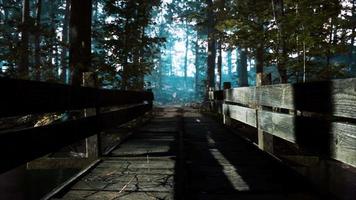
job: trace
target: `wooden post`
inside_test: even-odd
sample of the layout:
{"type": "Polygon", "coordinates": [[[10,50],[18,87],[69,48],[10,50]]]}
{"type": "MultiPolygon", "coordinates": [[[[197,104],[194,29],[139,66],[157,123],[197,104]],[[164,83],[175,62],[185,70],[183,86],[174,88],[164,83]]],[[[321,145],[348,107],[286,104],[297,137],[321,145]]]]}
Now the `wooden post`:
{"type": "Polygon", "coordinates": [[[214,87],[209,87],[208,90],[208,95],[209,107],[209,111],[212,112],[213,112],[214,104],[213,106],[214,102],[214,87]]]}
{"type": "MultiPolygon", "coordinates": [[[[272,154],[274,150],[273,145],[273,135],[267,133],[260,129],[258,122],[259,121],[258,118],[259,118],[258,113],[263,109],[262,106],[258,106],[256,112],[257,119],[258,137],[258,144],[259,148],[263,150],[272,154]]],[[[271,82],[271,76],[269,75],[265,76],[263,73],[263,71],[260,71],[260,72],[256,74],[256,87],[268,84],[272,83],[271,82]]]]}
{"type": "MultiPolygon", "coordinates": [[[[100,156],[100,147],[101,149],[100,140],[100,133],[97,134],[86,139],[86,156],[88,159],[95,160],[100,156]]],[[[95,78],[93,72],[87,72],[83,73],[83,86],[88,87],[96,87],[96,83],[95,78]]],[[[99,109],[95,108],[89,108],[84,110],[84,116],[86,117],[99,114],[99,109]]]]}
{"type": "Polygon", "coordinates": [[[224,82],[223,84],[223,88],[224,90],[231,89],[231,82],[224,82]]]}
{"type": "Polygon", "coordinates": [[[223,85],[224,93],[224,97],[222,103],[222,112],[221,110],[223,117],[223,123],[228,126],[232,125],[231,124],[231,118],[225,115],[224,114],[224,105],[223,105],[225,101],[225,90],[231,89],[231,82],[224,82],[223,85]]]}

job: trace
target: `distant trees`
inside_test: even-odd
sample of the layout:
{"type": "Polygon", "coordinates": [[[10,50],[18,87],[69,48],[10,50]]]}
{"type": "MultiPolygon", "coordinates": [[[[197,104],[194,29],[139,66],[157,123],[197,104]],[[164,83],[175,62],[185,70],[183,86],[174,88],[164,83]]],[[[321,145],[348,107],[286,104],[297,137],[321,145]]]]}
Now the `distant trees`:
{"type": "Polygon", "coordinates": [[[55,0],[1,0],[0,5],[0,49],[1,72],[8,76],[41,80],[47,80],[67,83],[71,82],[75,84],[80,83],[81,73],[88,70],[96,72],[103,85],[108,85],[130,89],[142,89],[144,84],[143,76],[151,71],[162,40],[151,36],[147,28],[153,24],[152,9],[161,4],[160,0],[149,1],[137,0],[132,1],[120,0],[97,0],[87,1],[55,0]],[[70,12],[70,7],[78,13],[70,12]],[[93,30],[88,29],[93,24],[93,30]],[[76,10],[77,5],[80,9],[76,10]]]}
{"type": "Polygon", "coordinates": [[[30,14],[29,16],[30,10],[30,4],[29,0],[23,0],[22,7],[22,14],[21,23],[21,36],[20,55],[20,61],[18,67],[18,73],[19,77],[24,78],[28,77],[29,69],[29,42],[29,35],[30,21],[29,23],[30,14]]]}
{"type": "Polygon", "coordinates": [[[270,66],[276,66],[278,72],[278,79],[274,82],[295,82],[302,81],[305,76],[307,80],[324,79],[347,76],[351,69],[351,62],[347,63],[346,55],[349,51],[349,61],[352,61],[351,53],[355,45],[353,40],[355,36],[354,32],[355,22],[351,20],[354,6],[354,0],[339,0],[325,1],[321,0],[307,1],[274,0],[270,1],[230,0],[231,5],[226,20],[219,22],[218,27],[222,27],[229,32],[227,42],[232,45],[237,45],[246,50],[248,55],[254,59],[256,63],[256,69],[258,73],[263,71],[263,67],[270,66]],[[347,69],[347,64],[350,69],[347,69]]]}
{"type": "MultiPolygon", "coordinates": [[[[156,90],[161,91],[168,88],[164,83],[164,77],[183,76],[183,90],[196,93],[195,97],[203,97],[209,87],[220,88],[223,81],[232,80],[234,85],[245,86],[256,83],[252,74],[257,74],[263,80],[266,73],[270,73],[273,83],[297,82],[356,76],[356,52],[355,48],[356,26],[356,0],[350,0],[210,0],[172,0],[171,2],[158,0],[149,1],[139,0],[91,0],[91,16],[87,16],[86,22],[91,24],[92,30],[79,31],[87,33],[83,48],[83,40],[77,40],[72,25],[76,15],[71,16],[70,7],[79,2],[71,0],[0,0],[0,75],[46,81],[69,83],[79,83],[82,71],[94,71],[98,76],[98,80],[103,87],[112,87],[124,89],[143,89],[145,80],[152,81],[156,90]],[[191,77],[194,81],[194,85],[190,87],[191,77]]],[[[85,10],[79,9],[78,16],[85,10]]]]}
{"type": "Polygon", "coordinates": [[[142,89],[144,85],[144,75],[150,72],[153,68],[154,59],[159,55],[159,45],[161,41],[159,37],[152,37],[146,33],[146,28],[153,24],[151,14],[152,7],[157,6],[161,3],[159,0],[153,1],[133,0],[135,1],[124,1],[110,0],[103,4],[106,17],[111,19],[102,27],[105,40],[101,41],[102,45],[107,49],[106,54],[106,60],[111,66],[116,68],[119,76],[120,76],[119,83],[122,89],[142,89]]]}

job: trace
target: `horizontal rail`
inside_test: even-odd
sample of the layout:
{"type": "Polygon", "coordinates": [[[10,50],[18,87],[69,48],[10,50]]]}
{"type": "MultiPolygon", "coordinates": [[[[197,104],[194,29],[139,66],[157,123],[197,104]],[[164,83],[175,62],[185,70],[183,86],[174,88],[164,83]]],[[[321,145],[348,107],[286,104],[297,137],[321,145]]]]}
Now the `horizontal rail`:
{"type": "Polygon", "coordinates": [[[335,80],[330,81],[306,83],[302,84],[287,84],[269,85],[257,87],[246,87],[230,89],[224,91],[224,99],[226,102],[235,103],[251,107],[260,106],[266,106],[294,110],[314,112],[326,114],[330,114],[334,116],[356,119],[356,78],[351,79],[335,80]]]}
{"type": "Polygon", "coordinates": [[[72,110],[94,107],[117,106],[129,104],[135,104],[153,100],[153,96],[152,92],[127,91],[100,89],[85,87],[79,87],[61,84],[42,82],[24,80],[20,80],[0,78],[0,90],[1,94],[0,103],[0,117],[18,116],[19,115],[43,113],[72,110]]]}
{"type": "Polygon", "coordinates": [[[142,104],[133,106],[115,111],[104,113],[97,115],[74,120],[37,127],[30,128],[19,130],[4,131],[0,133],[0,157],[2,158],[0,168],[0,173],[1,173],[20,165],[39,157],[61,149],[61,148],[96,134],[107,128],[123,124],[132,120],[142,115],[151,109],[152,109],[152,104],[142,104]]]}
{"type": "MultiPolygon", "coordinates": [[[[230,118],[244,123],[292,143],[296,144],[309,152],[332,158],[351,165],[356,166],[356,78],[351,79],[335,80],[330,81],[306,83],[304,84],[288,84],[268,85],[257,87],[246,87],[224,90],[223,114],[226,119],[230,118]]],[[[222,101],[217,100],[213,100],[214,105],[222,101]]]]}

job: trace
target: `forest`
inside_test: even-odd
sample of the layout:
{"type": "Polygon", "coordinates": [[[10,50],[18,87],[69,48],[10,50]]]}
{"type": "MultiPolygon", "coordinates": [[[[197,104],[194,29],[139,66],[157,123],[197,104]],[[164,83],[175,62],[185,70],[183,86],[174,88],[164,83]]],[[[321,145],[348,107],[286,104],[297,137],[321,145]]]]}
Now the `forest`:
{"type": "Polygon", "coordinates": [[[233,87],[239,87],[266,84],[295,83],[342,78],[356,77],[356,50],[355,46],[356,28],[356,0],[196,0],[94,0],[90,1],[68,0],[0,0],[0,77],[5,77],[62,83],[76,85],[81,84],[81,72],[92,72],[96,74],[98,87],[128,90],[152,89],[155,95],[156,103],[160,105],[169,103],[178,104],[193,102],[200,102],[207,98],[208,88],[221,89],[224,82],[231,82],[233,87]],[[79,6],[84,3],[89,5],[91,16],[87,16],[91,23],[91,30],[80,30],[88,32],[89,51],[77,56],[72,48],[82,45],[75,40],[77,32],[71,27],[77,18],[70,12],[73,6],[79,6]],[[76,62],[77,57],[85,57],[85,64],[76,62]],[[256,76],[263,76],[258,83],[256,76]]]}

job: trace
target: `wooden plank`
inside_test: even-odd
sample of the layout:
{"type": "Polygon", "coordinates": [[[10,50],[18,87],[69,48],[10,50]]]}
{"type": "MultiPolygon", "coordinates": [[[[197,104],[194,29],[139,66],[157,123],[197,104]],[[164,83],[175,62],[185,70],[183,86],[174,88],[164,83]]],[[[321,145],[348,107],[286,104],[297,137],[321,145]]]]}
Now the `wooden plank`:
{"type": "Polygon", "coordinates": [[[77,158],[73,157],[63,158],[47,157],[44,157],[32,161],[28,163],[27,164],[27,169],[29,170],[50,169],[78,169],[86,167],[94,161],[93,159],[83,158],[77,158]]]}
{"type": "Polygon", "coordinates": [[[326,120],[301,117],[297,117],[292,115],[286,114],[275,113],[267,111],[258,111],[258,126],[264,131],[288,141],[296,144],[312,153],[314,153],[338,160],[349,165],[356,166],[356,125],[339,122],[330,122],[326,120]]]}
{"type": "Polygon", "coordinates": [[[43,197],[40,199],[44,200],[55,199],[54,196],[62,194],[60,193],[66,190],[64,189],[71,187],[76,181],[84,176],[91,170],[95,167],[102,161],[100,160],[95,160],[97,161],[93,161],[90,165],[88,165],[82,170],[77,174],[72,177],[48,193],[43,197]]]}
{"type": "Polygon", "coordinates": [[[141,103],[144,101],[153,101],[153,92],[124,91],[116,90],[98,89],[86,87],[78,87],[60,84],[34,81],[8,79],[0,78],[0,89],[1,93],[0,104],[0,117],[4,117],[29,114],[72,110],[102,106],[116,106],[130,104],[141,103]]]}
{"type": "Polygon", "coordinates": [[[75,120],[65,121],[67,122],[57,123],[39,127],[29,128],[21,130],[12,130],[4,132],[0,132],[0,156],[3,160],[0,166],[0,173],[39,157],[58,150],[61,148],[100,132],[104,129],[123,124],[134,119],[152,108],[150,104],[143,104],[136,106],[102,114],[99,116],[92,116],[75,120]]]}
{"type": "Polygon", "coordinates": [[[287,114],[278,113],[262,110],[258,110],[258,126],[264,131],[290,142],[298,144],[301,148],[317,154],[321,154],[325,155],[330,156],[330,147],[331,137],[332,123],[325,119],[321,119],[298,116],[287,114]]]}
{"type": "Polygon", "coordinates": [[[288,84],[268,85],[257,87],[247,87],[225,90],[225,102],[232,102],[245,105],[254,106],[258,105],[288,109],[322,113],[327,114],[331,114],[335,116],[356,119],[356,78],[351,79],[347,79],[328,81],[297,84],[288,84]]]}
{"type": "Polygon", "coordinates": [[[356,167],[356,125],[354,124],[349,124],[337,122],[333,122],[331,128],[331,132],[332,137],[331,144],[331,157],[335,159],[353,166],[356,167]]]}
{"type": "Polygon", "coordinates": [[[272,112],[260,110],[258,112],[258,124],[259,128],[268,133],[294,143],[296,142],[294,122],[295,122],[295,117],[291,115],[287,114],[274,113],[272,112]]]}
{"type": "Polygon", "coordinates": [[[255,93],[256,87],[238,87],[240,88],[229,89],[224,91],[224,98],[225,102],[230,102],[245,105],[249,105],[253,106],[256,105],[256,91],[255,93]]]}
{"type": "Polygon", "coordinates": [[[279,108],[294,109],[293,86],[294,85],[288,84],[279,84],[277,85],[267,85],[259,87],[255,89],[256,95],[256,104],[264,106],[277,107],[279,108]]]}
{"type": "Polygon", "coordinates": [[[249,125],[255,127],[257,126],[256,121],[256,110],[254,109],[249,108],[235,105],[223,104],[223,111],[224,115],[230,118],[240,121],[249,125]]]}
{"type": "Polygon", "coordinates": [[[332,87],[332,93],[333,111],[333,115],[343,117],[351,118],[356,119],[356,78],[352,78],[354,79],[346,79],[342,80],[334,81],[332,87]]]}

